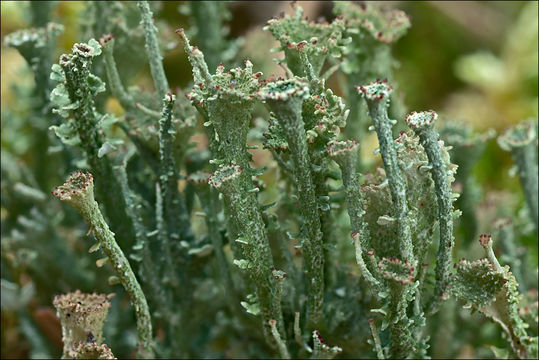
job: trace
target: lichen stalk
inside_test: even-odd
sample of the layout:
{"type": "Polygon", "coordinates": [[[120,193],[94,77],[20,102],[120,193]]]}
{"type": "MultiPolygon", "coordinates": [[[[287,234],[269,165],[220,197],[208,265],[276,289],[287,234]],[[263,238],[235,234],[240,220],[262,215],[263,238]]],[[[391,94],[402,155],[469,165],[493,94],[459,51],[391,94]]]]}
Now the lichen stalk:
{"type": "MultiPolygon", "coordinates": [[[[273,306],[273,297],[277,286],[275,277],[273,273],[273,260],[268,242],[262,217],[259,210],[256,198],[247,193],[244,187],[244,179],[241,175],[244,171],[239,165],[230,165],[221,167],[209,178],[209,183],[224,195],[225,201],[230,205],[230,217],[239,233],[240,238],[243,243],[244,253],[246,260],[243,267],[248,270],[256,290],[256,294],[262,316],[266,339],[273,339],[269,325],[269,320],[273,319],[283,324],[282,312],[273,306]]],[[[270,341],[271,346],[275,344],[270,341]]],[[[280,334],[284,338],[285,334],[280,334]]]]}
{"type": "Polygon", "coordinates": [[[302,247],[307,279],[308,303],[307,322],[309,330],[319,327],[323,320],[322,312],[324,284],[324,259],[321,226],[320,218],[317,209],[316,195],[311,172],[304,125],[301,114],[303,101],[308,95],[308,89],[304,83],[296,79],[291,79],[268,84],[258,92],[258,96],[265,101],[270,110],[274,113],[277,120],[284,130],[294,165],[295,182],[298,194],[299,209],[302,217],[302,232],[304,236],[302,247]]]}
{"type": "Polygon", "coordinates": [[[101,46],[102,46],[104,58],[104,63],[110,89],[112,93],[118,100],[122,107],[126,110],[134,108],[135,104],[131,95],[127,92],[122,83],[113,54],[115,40],[113,34],[104,34],[99,41],[101,46]]]}
{"type": "MultiPolygon", "coordinates": [[[[196,47],[191,46],[182,28],[177,31],[183,41],[185,50],[192,66],[195,85],[193,89],[187,96],[213,127],[214,131],[211,135],[215,140],[218,155],[223,157],[214,160],[222,165],[211,177],[209,183],[224,195],[229,228],[238,239],[232,239],[243,241],[243,253],[247,257],[249,273],[255,287],[262,316],[265,337],[272,347],[276,345],[272,336],[268,321],[274,318],[278,323],[278,329],[283,324],[282,310],[272,307],[272,297],[277,286],[276,279],[272,276],[273,260],[252,177],[255,172],[249,165],[250,155],[247,151],[247,136],[251,115],[255,100],[253,94],[260,86],[258,79],[262,73],[252,73],[252,63],[247,60],[244,68],[235,68],[226,73],[223,66],[218,66],[215,75],[210,74],[202,52],[196,47]]],[[[281,333],[282,338],[285,339],[285,334],[281,333]]]]}
{"type": "Polygon", "coordinates": [[[359,177],[357,170],[357,159],[359,148],[359,141],[347,140],[349,141],[337,141],[331,142],[328,146],[328,155],[335,160],[341,169],[343,183],[345,190],[347,209],[349,215],[353,240],[356,253],[356,261],[360,269],[361,273],[369,283],[378,289],[381,284],[379,280],[374,277],[367,267],[364,261],[363,256],[362,242],[364,242],[369,235],[362,218],[364,211],[361,206],[361,195],[359,177]]]}
{"type": "Polygon", "coordinates": [[[281,338],[278,330],[277,329],[276,322],[274,319],[270,319],[269,324],[271,328],[271,332],[277,344],[281,358],[282,359],[289,359],[291,358],[288,350],[286,345],[281,338]]]}
{"type": "Polygon", "coordinates": [[[99,182],[96,188],[97,197],[105,206],[106,215],[112,221],[122,246],[127,246],[134,237],[134,231],[132,223],[125,213],[126,206],[125,201],[118,191],[119,185],[117,180],[113,175],[112,165],[108,158],[99,155],[99,151],[105,142],[104,136],[100,133],[99,122],[101,116],[96,110],[94,97],[106,88],[99,78],[90,72],[93,58],[101,54],[101,47],[97,41],[90,39],[88,44],[78,43],[73,46],[71,54],[64,54],[60,56],[59,65],[55,64],[52,68],[51,78],[59,82],[56,87],[51,93],[51,101],[58,107],[53,110],[68,120],[64,125],[71,127],[69,144],[77,144],[84,150],[88,164],[99,182]]]}
{"type": "Polygon", "coordinates": [[[131,303],[135,310],[137,318],[137,327],[140,347],[138,351],[139,356],[145,358],[149,358],[153,357],[153,343],[151,318],[147,302],[144,294],[131,268],[129,262],[116,242],[114,233],[109,228],[102,215],[97,202],[94,199],[93,188],[94,190],[93,177],[90,173],[83,173],[81,170],[71,174],[64,184],[55,188],[52,195],[72,206],[82,215],[89,225],[103,252],[108,258],[116,275],[130,297],[131,303]]]}
{"type": "Polygon", "coordinates": [[[378,139],[380,151],[389,185],[394,208],[393,213],[398,225],[398,238],[400,251],[402,260],[414,261],[413,247],[410,228],[410,219],[408,213],[408,206],[406,198],[406,185],[404,177],[399,167],[397,155],[392,134],[392,127],[396,122],[388,118],[388,104],[389,96],[392,91],[392,87],[385,81],[378,81],[362,86],[355,88],[365,97],[378,139]]]}
{"type": "Polygon", "coordinates": [[[450,182],[448,176],[448,170],[442,157],[442,148],[439,142],[439,136],[434,126],[438,116],[433,110],[418,113],[414,112],[406,116],[406,122],[414,131],[419,138],[429,160],[428,168],[434,182],[438,206],[438,214],[439,230],[440,236],[438,250],[436,256],[437,260],[435,273],[436,275],[436,283],[434,291],[433,299],[428,302],[427,309],[427,314],[432,314],[436,312],[441,301],[447,297],[446,290],[449,283],[450,268],[452,260],[452,249],[454,241],[453,232],[453,216],[452,193],[450,182]]]}
{"type": "Polygon", "coordinates": [[[157,38],[157,29],[153,22],[153,15],[150,9],[148,1],[139,1],[137,3],[141,13],[141,23],[145,32],[145,41],[146,39],[145,47],[150,66],[151,74],[158,94],[160,99],[163,99],[170,90],[163,66],[162,60],[163,58],[160,51],[157,38]]]}
{"type": "Polygon", "coordinates": [[[378,330],[375,323],[374,324],[374,319],[368,319],[369,324],[373,338],[373,340],[375,347],[378,360],[379,359],[385,359],[379,335],[378,330]]]}
{"type": "Polygon", "coordinates": [[[172,124],[173,108],[176,99],[175,95],[168,93],[163,100],[163,109],[161,118],[159,121],[159,154],[160,162],[159,177],[162,193],[163,213],[166,225],[168,240],[170,243],[173,239],[178,240],[180,238],[189,238],[190,226],[187,216],[184,202],[178,190],[178,177],[173,150],[173,146],[175,131],[172,124]],[[178,235],[178,231],[183,232],[178,235]]]}

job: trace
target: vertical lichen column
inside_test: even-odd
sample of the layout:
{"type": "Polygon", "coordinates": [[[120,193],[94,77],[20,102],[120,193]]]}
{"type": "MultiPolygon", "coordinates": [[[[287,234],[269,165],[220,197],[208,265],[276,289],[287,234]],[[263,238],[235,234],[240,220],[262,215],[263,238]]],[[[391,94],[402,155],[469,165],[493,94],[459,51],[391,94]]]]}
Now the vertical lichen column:
{"type": "Polygon", "coordinates": [[[84,150],[87,162],[98,182],[96,193],[99,201],[104,205],[106,214],[117,234],[120,244],[125,247],[131,245],[135,236],[134,228],[131,219],[127,216],[125,200],[117,190],[121,187],[113,173],[111,161],[100,151],[106,143],[102,130],[105,117],[97,112],[94,99],[97,94],[105,90],[105,85],[100,78],[91,73],[93,59],[101,53],[101,47],[96,40],[90,39],[88,43],[77,43],[73,46],[71,54],[64,54],[60,56],[59,64],[53,64],[50,78],[58,83],[51,93],[50,100],[56,108],[52,110],[67,120],[58,127],[51,127],[66,145],[78,145],[84,150]]]}
{"type": "Polygon", "coordinates": [[[349,140],[345,141],[333,141],[328,146],[328,155],[335,160],[341,169],[346,201],[347,209],[349,215],[352,234],[351,235],[356,251],[356,261],[360,269],[361,273],[370,284],[379,290],[381,284],[379,280],[375,278],[368,268],[363,258],[363,252],[362,243],[366,243],[369,236],[363,217],[364,211],[361,206],[361,195],[359,176],[357,169],[357,159],[359,148],[359,141],[349,140]]]}
{"type": "Polygon", "coordinates": [[[397,229],[400,253],[403,260],[413,261],[413,247],[410,228],[410,219],[408,215],[408,206],[406,198],[406,184],[399,165],[395,146],[392,134],[392,126],[397,122],[388,118],[389,97],[392,92],[392,87],[385,81],[376,81],[364,86],[355,88],[363,94],[367,102],[368,107],[378,139],[380,152],[389,185],[394,208],[394,216],[397,222],[398,231],[397,229]]]}
{"type": "Polygon", "coordinates": [[[433,125],[439,117],[433,110],[422,112],[414,112],[406,116],[406,123],[418,136],[428,158],[429,162],[424,168],[430,171],[434,183],[438,206],[438,215],[440,239],[437,253],[436,276],[436,283],[434,293],[434,298],[427,305],[427,314],[431,314],[437,311],[440,301],[446,298],[446,289],[449,283],[450,270],[453,241],[453,219],[452,192],[449,177],[449,170],[446,166],[442,152],[442,146],[438,143],[439,136],[433,125]]]}
{"type": "Polygon", "coordinates": [[[209,183],[224,195],[228,218],[237,232],[235,241],[240,243],[247,259],[235,260],[239,267],[248,270],[254,286],[259,307],[263,320],[265,337],[272,346],[276,345],[269,323],[270,318],[277,321],[277,327],[281,333],[281,338],[285,339],[283,320],[280,306],[274,306],[272,299],[277,289],[277,280],[272,274],[273,260],[260,208],[256,194],[258,190],[254,185],[252,177],[257,172],[249,167],[250,155],[247,151],[247,134],[255,100],[253,95],[260,86],[258,79],[262,73],[252,74],[252,63],[246,61],[245,68],[236,68],[224,73],[224,66],[218,66],[215,75],[210,74],[202,53],[197,47],[191,47],[182,29],[176,31],[182,37],[193,71],[195,87],[187,96],[209,121],[205,125],[212,126],[214,130],[213,136],[219,148],[219,154],[223,158],[213,159],[214,163],[221,164],[220,168],[211,176],[209,183]]]}
{"type": "Polygon", "coordinates": [[[321,325],[324,287],[324,262],[322,236],[320,218],[318,214],[315,190],[311,177],[310,160],[307,147],[307,138],[302,117],[302,109],[303,101],[309,94],[307,83],[295,78],[269,83],[258,92],[258,96],[265,101],[284,131],[294,164],[293,170],[298,194],[299,207],[302,218],[302,232],[304,236],[302,246],[304,257],[308,295],[308,307],[307,318],[309,330],[313,330],[321,325]]]}
{"type": "Polygon", "coordinates": [[[94,199],[94,187],[92,174],[78,171],[71,174],[64,184],[55,188],[52,193],[59,199],[66,202],[77,210],[87,222],[97,241],[99,246],[107,257],[105,261],[110,262],[118,280],[122,284],[129,296],[136,313],[139,342],[139,357],[148,358],[153,357],[152,340],[152,325],[148,305],[144,294],[127,259],[116,242],[114,233],[110,230],[101,213],[98,204],[94,199]]]}
{"type": "Polygon", "coordinates": [[[62,358],[69,358],[74,356],[74,347],[80,342],[85,343],[89,340],[97,345],[103,344],[103,327],[111,304],[109,300],[114,294],[110,295],[100,294],[90,294],[82,293],[78,289],[77,291],[55,296],[53,304],[57,310],[57,316],[61,319],[62,329],[63,353],[62,358]]]}
{"type": "Polygon", "coordinates": [[[162,61],[163,58],[160,51],[157,39],[157,29],[153,22],[153,15],[150,9],[148,1],[139,1],[137,3],[141,13],[141,24],[145,31],[145,47],[150,65],[150,70],[159,98],[163,99],[169,91],[169,86],[163,66],[162,61]]]}
{"type": "Polygon", "coordinates": [[[412,242],[410,213],[407,200],[406,182],[397,157],[397,149],[392,134],[392,126],[397,122],[388,118],[389,97],[393,88],[384,81],[377,81],[357,88],[358,92],[362,93],[366,100],[378,139],[380,155],[381,154],[393,205],[391,221],[396,221],[398,249],[401,259],[385,257],[379,260],[378,267],[386,281],[390,293],[389,312],[388,317],[393,323],[390,328],[390,356],[398,358],[407,357],[413,351],[414,343],[411,331],[410,321],[407,314],[407,295],[411,285],[414,281],[416,264],[417,260],[414,255],[414,247],[412,242]]]}
{"type": "Polygon", "coordinates": [[[530,218],[536,229],[539,229],[538,225],[539,219],[538,208],[539,204],[538,191],[538,168],[537,119],[523,122],[505,131],[498,139],[498,144],[503,150],[511,152],[511,155],[516,166],[528,208],[530,218]]]}

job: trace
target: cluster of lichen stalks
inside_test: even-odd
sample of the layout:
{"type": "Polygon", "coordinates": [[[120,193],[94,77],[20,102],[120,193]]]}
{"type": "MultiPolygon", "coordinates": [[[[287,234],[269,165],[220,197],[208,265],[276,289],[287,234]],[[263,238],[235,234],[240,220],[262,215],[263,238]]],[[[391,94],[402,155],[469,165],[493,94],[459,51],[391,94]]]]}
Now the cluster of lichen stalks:
{"type": "MultiPolygon", "coordinates": [[[[200,49],[191,45],[183,29],[177,30],[193,70],[193,88],[185,97],[197,110],[209,142],[209,155],[194,154],[185,145],[194,130],[194,113],[189,104],[170,93],[149,5],[144,1],[138,2],[147,55],[157,94],[145,97],[123,87],[113,53],[115,38],[109,35],[77,45],[52,68],[51,79],[58,83],[50,95],[56,113],[67,120],[53,129],[66,145],[80,147],[92,174],[76,171],[52,194],[71,205],[84,217],[97,241],[90,251],[102,250],[106,257],[98,261],[98,267],[110,262],[114,274],[108,282],[123,285],[136,312],[140,356],[190,356],[189,334],[197,315],[190,313],[205,264],[213,253],[216,280],[226,297],[227,312],[235,323],[231,327],[265,340],[269,354],[287,357],[331,358],[341,353],[361,357],[346,347],[360,349],[369,330],[377,358],[428,357],[429,338],[425,333],[426,323],[451,295],[463,300],[502,326],[515,357],[536,357],[538,340],[528,334],[518,311],[519,294],[515,277],[495,259],[489,235],[480,237],[488,259],[452,264],[454,219],[460,215],[452,206],[458,195],[451,188],[457,170],[434,125],[438,117],[434,111],[412,112],[403,119],[411,130],[394,137],[391,113],[399,113],[390,103],[394,90],[390,83],[374,79],[391,77],[392,63],[390,44],[404,33],[410,24],[404,13],[369,5],[337,4],[337,18],[330,23],[315,23],[303,19],[301,7],[296,5],[295,14],[270,20],[266,27],[279,42],[285,57],[279,61],[287,72],[287,79],[263,78],[250,61],[227,72],[221,63],[212,74],[200,49]],[[249,146],[251,119],[257,103],[264,103],[269,112],[269,126],[259,140],[277,162],[284,185],[275,212],[258,201],[265,184],[257,177],[265,170],[254,168],[249,146]],[[144,126],[99,114],[95,98],[106,86],[92,71],[92,61],[103,52],[106,77],[112,94],[130,116],[158,124],[158,131],[146,134],[144,126]],[[371,174],[364,172],[359,155],[366,120],[362,110],[368,110],[371,130],[376,132],[383,166],[371,174]],[[352,112],[324,82],[339,67],[357,83],[348,85],[352,112]],[[129,187],[148,173],[152,178],[155,222],[148,221],[142,205],[146,203],[129,187]],[[350,272],[337,260],[339,247],[351,239],[361,280],[343,280],[350,272]],[[131,155],[113,157],[118,146],[106,132],[106,124],[117,123],[134,145],[131,155]],[[197,240],[191,219],[193,193],[198,197],[207,228],[207,236],[197,240]],[[138,179],[125,172],[132,155],[148,168],[138,179]],[[166,339],[157,341],[152,327],[152,313],[157,311],[166,339]],[[284,233],[295,242],[302,259],[293,259],[284,233]],[[94,197],[94,175],[97,195],[114,232],[110,230],[94,197]],[[336,220],[340,208],[346,211],[350,223],[347,237],[348,226],[336,220]],[[177,188],[179,179],[186,178],[192,198],[177,188]],[[321,334],[340,345],[331,347],[322,340],[321,334]],[[362,294],[362,302],[351,299],[355,291],[362,294]],[[133,248],[135,262],[123,254],[133,248]],[[157,246],[160,256],[151,255],[157,246]],[[338,329],[348,327],[346,335],[338,329]]],[[[108,309],[104,295],[86,295],[76,292],[54,299],[63,327],[64,357],[114,357],[103,341],[102,328],[108,309]]],[[[528,203],[532,219],[537,219],[537,158],[537,128],[531,125],[499,140],[503,147],[513,151],[524,189],[532,198],[528,203]]]]}

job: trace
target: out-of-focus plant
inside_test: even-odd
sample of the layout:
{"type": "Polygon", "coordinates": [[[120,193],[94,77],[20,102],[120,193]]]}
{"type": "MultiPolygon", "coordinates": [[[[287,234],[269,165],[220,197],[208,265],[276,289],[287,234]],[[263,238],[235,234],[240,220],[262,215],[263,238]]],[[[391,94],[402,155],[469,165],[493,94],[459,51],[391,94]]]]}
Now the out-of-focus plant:
{"type": "Polygon", "coordinates": [[[474,128],[482,131],[491,126],[500,132],[506,127],[530,116],[537,117],[538,113],[538,49],[538,33],[537,2],[528,2],[522,7],[518,19],[507,32],[498,55],[485,50],[463,56],[455,63],[455,70],[457,77],[470,85],[470,89],[452,96],[448,101],[445,109],[448,115],[454,118],[465,119],[473,124],[474,128]]]}

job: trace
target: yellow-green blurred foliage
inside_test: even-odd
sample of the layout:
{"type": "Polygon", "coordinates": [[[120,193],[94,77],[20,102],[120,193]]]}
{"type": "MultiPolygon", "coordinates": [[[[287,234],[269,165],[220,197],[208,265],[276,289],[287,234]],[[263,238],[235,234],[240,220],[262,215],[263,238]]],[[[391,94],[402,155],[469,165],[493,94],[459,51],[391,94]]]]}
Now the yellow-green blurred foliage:
{"type": "Polygon", "coordinates": [[[510,125],[526,118],[538,116],[538,26],[538,2],[530,2],[523,7],[515,23],[511,25],[504,37],[500,39],[502,44],[500,53],[497,55],[490,51],[484,50],[460,57],[456,62],[454,67],[457,77],[467,83],[469,87],[450,96],[445,107],[446,113],[453,117],[466,119],[471,122],[476,129],[481,130],[491,127],[501,131],[510,125]]]}

